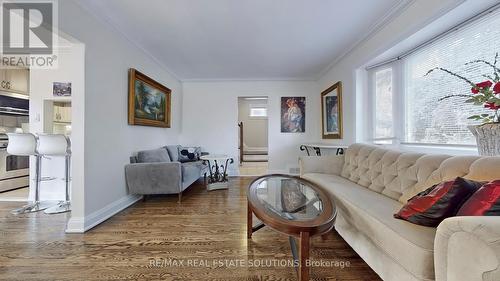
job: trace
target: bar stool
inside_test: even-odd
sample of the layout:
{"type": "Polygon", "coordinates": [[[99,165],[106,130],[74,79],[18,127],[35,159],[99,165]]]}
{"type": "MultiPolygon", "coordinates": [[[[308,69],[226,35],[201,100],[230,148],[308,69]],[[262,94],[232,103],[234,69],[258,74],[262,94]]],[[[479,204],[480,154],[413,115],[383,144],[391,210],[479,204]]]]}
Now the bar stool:
{"type": "Polygon", "coordinates": [[[12,155],[23,156],[36,156],[35,183],[35,197],[34,201],[20,208],[11,211],[12,214],[20,214],[40,211],[49,207],[54,204],[46,201],[40,202],[41,165],[41,155],[38,154],[36,149],[37,145],[37,138],[33,134],[27,133],[7,133],[9,139],[7,148],[7,152],[12,155]]]}
{"type": "Polygon", "coordinates": [[[71,178],[70,173],[71,147],[69,138],[64,135],[60,134],[40,134],[38,137],[38,146],[37,150],[40,155],[45,157],[50,156],[65,156],[65,201],[59,201],[56,205],[49,208],[44,211],[47,214],[53,214],[67,212],[71,210],[70,197],[70,180],[71,178]]]}

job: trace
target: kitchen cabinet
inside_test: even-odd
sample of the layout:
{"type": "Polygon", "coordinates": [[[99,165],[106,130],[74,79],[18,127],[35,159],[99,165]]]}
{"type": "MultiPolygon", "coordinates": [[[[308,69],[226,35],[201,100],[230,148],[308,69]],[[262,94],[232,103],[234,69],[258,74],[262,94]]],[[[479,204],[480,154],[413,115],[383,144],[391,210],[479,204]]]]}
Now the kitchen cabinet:
{"type": "Polygon", "coordinates": [[[24,94],[28,94],[29,90],[29,69],[0,69],[0,90],[18,93],[24,94]]]}
{"type": "Polygon", "coordinates": [[[71,123],[71,103],[54,102],[53,113],[53,120],[54,122],[65,123],[71,123]]]}

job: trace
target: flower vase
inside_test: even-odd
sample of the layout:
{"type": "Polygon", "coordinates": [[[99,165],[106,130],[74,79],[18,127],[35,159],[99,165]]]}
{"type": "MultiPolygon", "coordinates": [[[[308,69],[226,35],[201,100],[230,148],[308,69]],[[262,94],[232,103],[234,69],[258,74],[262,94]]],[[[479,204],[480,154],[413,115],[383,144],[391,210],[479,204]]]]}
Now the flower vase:
{"type": "Polygon", "coordinates": [[[488,123],[482,125],[472,126],[468,126],[468,128],[476,138],[477,145],[479,154],[483,156],[496,156],[500,155],[500,123],[488,123]]]}

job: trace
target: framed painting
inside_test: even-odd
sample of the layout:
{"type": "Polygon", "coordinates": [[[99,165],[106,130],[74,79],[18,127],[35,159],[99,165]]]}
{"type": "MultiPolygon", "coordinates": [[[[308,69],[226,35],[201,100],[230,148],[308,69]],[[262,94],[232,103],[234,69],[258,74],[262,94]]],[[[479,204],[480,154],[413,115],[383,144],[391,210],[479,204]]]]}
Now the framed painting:
{"type": "Polygon", "coordinates": [[[159,127],[170,128],[171,124],[171,90],[161,84],[135,69],[131,68],[129,72],[128,124],[133,125],[152,126],[159,127]]]}
{"type": "Polygon", "coordinates": [[[70,97],[71,95],[71,89],[72,87],[70,82],[66,83],[60,82],[53,82],[53,96],[58,97],[70,97]]]}
{"type": "Polygon", "coordinates": [[[281,97],[281,133],[301,133],[305,132],[305,107],[306,97],[281,97]]]}
{"type": "Polygon", "coordinates": [[[342,85],[340,81],[339,81],[321,93],[322,121],[322,139],[341,139],[342,137],[342,85]]]}

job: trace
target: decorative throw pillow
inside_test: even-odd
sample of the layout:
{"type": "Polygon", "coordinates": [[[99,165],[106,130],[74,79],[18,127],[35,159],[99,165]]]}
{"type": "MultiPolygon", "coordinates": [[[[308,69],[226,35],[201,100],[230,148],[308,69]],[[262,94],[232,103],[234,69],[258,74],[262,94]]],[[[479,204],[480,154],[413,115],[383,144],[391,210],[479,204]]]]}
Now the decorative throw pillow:
{"type": "Polygon", "coordinates": [[[443,220],[456,214],[463,203],[476,191],[481,187],[482,183],[457,177],[455,180],[443,182],[433,186],[420,193],[408,200],[408,202],[398,213],[394,214],[394,218],[402,219],[420,225],[436,227],[443,220]]]}
{"type": "Polygon", "coordinates": [[[496,216],[500,215],[500,180],[495,180],[484,185],[471,196],[462,206],[458,211],[457,216],[496,216]]]}
{"type": "Polygon", "coordinates": [[[197,161],[201,155],[201,147],[185,147],[179,146],[178,148],[179,162],[184,162],[197,161]]]}

